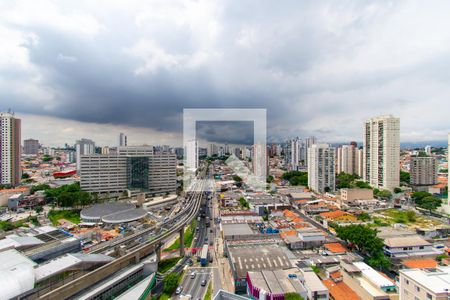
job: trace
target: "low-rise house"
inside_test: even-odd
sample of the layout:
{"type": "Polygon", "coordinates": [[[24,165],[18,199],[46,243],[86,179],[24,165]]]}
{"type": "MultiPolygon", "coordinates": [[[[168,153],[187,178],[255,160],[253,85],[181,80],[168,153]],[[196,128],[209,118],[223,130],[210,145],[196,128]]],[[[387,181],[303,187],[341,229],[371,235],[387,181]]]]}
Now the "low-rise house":
{"type": "Polygon", "coordinates": [[[324,253],[327,255],[342,255],[347,253],[348,251],[341,243],[335,242],[337,243],[328,243],[323,245],[324,249],[324,253]]]}
{"type": "Polygon", "coordinates": [[[386,238],[384,241],[384,251],[386,255],[390,258],[393,263],[395,263],[399,260],[410,258],[434,258],[442,252],[434,248],[431,243],[427,242],[426,240],[416,234],[415,236],[399,237],[386,238]]]}
{"type": "Polygon", "coordinates": [[[303,276],[301,280],[307,291],[308,299],[319,299],[328,300],[329,298],[329,292],[327,288],[321,281],[317,275],[311,270],[300,270],[303,276]]]}
{"type": "Polygon", "coordinates": [[[341,265],[342,269],[343,281],[363,299],[383,300],[398,299],[398,296],[396,288],[396,284],[385,275],[375,270],[363,262],[346,263],[342,261],[341,265]]]}

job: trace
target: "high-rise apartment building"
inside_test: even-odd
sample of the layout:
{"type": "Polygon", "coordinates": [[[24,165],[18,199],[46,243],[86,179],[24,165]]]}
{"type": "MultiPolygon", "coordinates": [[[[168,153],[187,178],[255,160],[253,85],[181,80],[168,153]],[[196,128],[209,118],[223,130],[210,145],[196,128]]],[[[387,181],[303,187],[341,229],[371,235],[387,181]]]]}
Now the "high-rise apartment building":
{"type": "Polygon", "coordinates": [[[363,178],[364,170],[364,151],[361,147],[361,149],[357,149],[356,152],[357,165],[356,168],[356,175],[357,175],[362,178],[363,178]]]}
{"type": "Polygon", "coordinates": [[[364,164],[363,179],[376,188],[380,188],[389,190],[393,190],[400,185],[400,119],[390,115],[372,118],[364,123],[364,164]]]}
{"type": "Polygon", "coordinates": [[[123,133],[120,133],[118,139],[118,147],[124,147],[128,146],[127,140],[127,136],[123,133]]]}
{"type": "Polygon", "coordinates": [[[357,174],[357,170],[358,164],[356,143],[352,142],[351,144],[347,145],[343,145],[337,148],[336,153],[336,171],[338,175],[343,172],[349,174],[357,174]]]}
{"type": "Polygon", "coordinates": [[[335,149],[327,144],[313,144],[308,149],[308,187],[314,191],[322,193],[335,190],[335,149]]]}
{"type": "Polygon", "coordinates": [[[305,141],[303,151],[305,159],[305,166],[308,166],[308,157],[307,152],[308,154],[308,149],[313,145],[317,143],[317,141],[316,137],[312,136],[305,139],[305,141]]]}
{"type": "Polygon", "coordinates": [[[92,140],[83,138],[83,139],[76,141],[75,147],[76,149],[76,160],[77,172],[79,172],[81,167],[80,163],[82,154],[83,155],[90,155],[95,154],[95,144],[92,140]]]}
{"type": "Polygon", "coordinates": [[[252,150],[252,158],[253,172],[256,178],[264,183],[268,174],[269,161],[268,157],[267,148],[265,144],[254,144],[252,150]]]}
{"type": "Polygon", "coordinates": [[[20,183],[21,173],[20,159],[21,157],[21,120],[15,117],[13,113],[7,112],[0,112],[0,184],[15,186],[20,183]]]}
{"type": "MultiPolygon", "coordinates": [[[[448,214],[450,214],[450,193],[446,201],[444,200],[442,205],[441,210],[448,214]]],[[[450,132],[448,135],[448,162],[450,162],[450,132]]]]}
{"type": "Polygon", "coordinates": [[[193,171],[197,170],[199,163],[198,159],[199,157],[199,152],[198,141],[196,140],[187,141],[187,142],[185,146],[186,147],[185,152],[185,166],[188,170],[193,171]]]}
{"type": "Polygon", "coordinates": [[[435,157],[412,157],[410,167],[410,184],[417,187],[422,186],[427,186],[434,185],[438,183],[438,170],[439,166],[438,161],[435,157]]]}
{"type": "Polygon", "coordinates": [[[208,152],[208,156],[213,157],[211,156],[218,155],[218,146],[215,144],[211,143],[210,145],[209,143],[208,152]]]}
{"type": "Polygon", "coordinates": [[[24,149],[24,154],[31,155],[37,155],[39,150],[39,141],[34,139],[27,139],[25,140],[24,141],[24,146],[23,151],[24,149]]]}

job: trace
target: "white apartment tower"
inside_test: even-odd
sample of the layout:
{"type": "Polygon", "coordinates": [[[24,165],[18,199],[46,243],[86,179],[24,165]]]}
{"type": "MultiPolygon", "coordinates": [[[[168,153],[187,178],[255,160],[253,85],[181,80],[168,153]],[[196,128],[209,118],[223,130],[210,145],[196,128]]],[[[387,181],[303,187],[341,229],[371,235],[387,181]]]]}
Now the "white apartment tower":
{"type": "Polygon", "coordinates": [[[400,119],[389,115],[372,118],[364,123],[364,160],[363,179],[376,188],[386,189],[391,191],[400,186],[400,119]]]}
{"type": "Polygon", "coordinates": [[[128,146],[127,140],[127,136],[123,133],[120,133],[118,139],[118,147],[124,147],[128,146]]]}
{"type": "Polygon", "coordinates": [[[198,141],[196,140],[191,140],[186,143],[185,148],[185,167],[192,171],[196,171],[199,165],[198,162],[199,153],[197,152],[199,151],[198,146],[198,141]]]}
{"type": "Polygon", "coordinates": [[[218,155],[218,146],[216,144],[210,143],[212,144],[209,144],[208,152],[208,156],[213,157],[211,156],[218,155]]]}
{"type": "MultiPolygon", "coordinates": [[[[444,200],[442,205],[441,210],[448,214],[450,214],[450,197],[449,195],[447,201],[444,200]]],[[[448,162],[450,162],[450,132],[448,135],[448,162]]]]}
{"type": "Polygon", "coordinates": [[[15,186],[20,183],[21,173],[20,161],[21,153],[21,120],[15,117],[13,113],[7,112],[8,113],[0,112],[0,184],[15,186]]]}
{"type": "Polygon", "coordinates": [[[316,137],[312,136],[310,137],[305,139],[305,141],[304,148],[303,148],[306,155],[304,155],[305,157],[305,162],[304,162],[307,167],[308,165],[308,157],[307,152],[308,154],[308,149],[313,145],[317,143],[317,141],[316,137]]]}
{"type": "Polygon", "coordinates": [[[327,144],[313,144],[308,149],[308,184],[310,189],[317,192],[323,193],[327,191],[331,191],[331,192],[335,190],[335,149],[327,144]]]}
{"type": "Polygon", "coordinates": [[[357,169],[358,165],[357,154],[358,149],[357,148],[356,143],[352,142],[351,144],[347,145],[343,145],[337,149],[336,154],[337,167],[336,171],[338,175],[343,172],[349,174],[357,174],[357,169]]]}
{"type": "Polygon", "coordinates": [[[79,173],[81,166],[80,161],[81,163],[81,156],[84,155],[90,155],[95,154],[95,144],[92,140],[83,138],[83,139],[76,141],[76,158],[77,172],[79,173]]]}
{"type": "Polygon", "coordinates": [[[291,148],[290,155],[290,166],[292,170],[297,170],[299,169],[300,153],[301,145],[301,141],[298,137],[292,140],[291,141],[291,145],[290,150],[291,148]]]}

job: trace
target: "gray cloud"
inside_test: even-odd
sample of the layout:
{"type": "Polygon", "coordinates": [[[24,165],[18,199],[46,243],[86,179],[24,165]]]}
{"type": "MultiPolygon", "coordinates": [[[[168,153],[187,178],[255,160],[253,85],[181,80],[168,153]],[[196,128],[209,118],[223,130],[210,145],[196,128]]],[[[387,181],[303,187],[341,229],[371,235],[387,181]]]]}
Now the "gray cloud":
{"type": "MultiPolygon", "coordinates": [[[[449,65],[450,33],[442,28],[450,28],[450,20],[446,15],[450,4],[444,1],[431,6],[419,2],[327,1],[285,1],[282,5],[269,1],[247,1],[238,5],[232,2],[180,0],[169,4],[165,1],[132,1],[125,6],[110,2],[72,1],[67,2],[35,1],[31,4],[18,2],[0,4],[0,37],[7,45],[0,55],[0,108],[10,107],[20,113],[54,117],[92,124],[103,124],[151,129],[162,133],[182,133],[182,108],[268,108],[268,139],[272,141],[295,136],[315,134],[325,141],[361,140],[361,121],[373,115],[391,113],[402,118],[402,139],[406,141],[434,139],[443,139],[450,126],[448,111],[439,108],[448,101],[450,75],[446,71],[449,65]]],[[[221,127],[232,143],[249,140],[247,131],[229,125],[221,127]],[[240,133],[231,138],[232,131],[240,133]]],[[[202,137],[220,142],[218,132],[207,126],[200,133],[202,137]]]]}

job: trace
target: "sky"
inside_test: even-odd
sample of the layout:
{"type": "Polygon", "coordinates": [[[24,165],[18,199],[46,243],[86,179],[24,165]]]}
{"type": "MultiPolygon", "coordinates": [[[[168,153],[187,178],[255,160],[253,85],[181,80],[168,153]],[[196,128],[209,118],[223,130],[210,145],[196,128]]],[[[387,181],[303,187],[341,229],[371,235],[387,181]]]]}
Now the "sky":
{"type": "MultiPolygon", "coordinates": [[[[401,118],[401,142],[445,141],[450,130],[449,108],[450,84],[450,1],[444,1],[349,1],[256,1],[192,0],[120,1],[108,0],[86,1],[12,1],[0,0],[0,110],[12,109],[22,120],[22,138],[37,138],[48,147],[74,143],[79,138],[92,138],[99,145],[115,145],[120,131],[129,135],[130,144],[160,144],[181,145],[183,108],[263,108],[267,110],[267,134],[269,142],[314,135],[324,142],[362,141],[362,121],[374,116],[390,114],[401,118]]],[[[252,127],[241,123],[228,124],[213,123],[198,126],[198,136],[213,141],[235,143],[248,141],[252,127]]]]}

